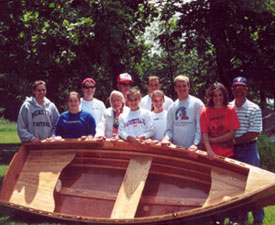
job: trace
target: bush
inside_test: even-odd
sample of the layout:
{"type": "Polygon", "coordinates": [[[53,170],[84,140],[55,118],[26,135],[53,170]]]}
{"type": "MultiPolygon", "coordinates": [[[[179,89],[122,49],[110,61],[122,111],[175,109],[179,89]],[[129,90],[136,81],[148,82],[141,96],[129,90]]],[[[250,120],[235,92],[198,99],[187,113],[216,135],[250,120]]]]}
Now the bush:
{"type": "Polygon", "coordinates": [[[261,168],[274,172],[275,172],[275,144],[271,142],[269,138],[265,135],[260,135],[259,137],[258,146],[260,157],[260,164],[261,168]]]}

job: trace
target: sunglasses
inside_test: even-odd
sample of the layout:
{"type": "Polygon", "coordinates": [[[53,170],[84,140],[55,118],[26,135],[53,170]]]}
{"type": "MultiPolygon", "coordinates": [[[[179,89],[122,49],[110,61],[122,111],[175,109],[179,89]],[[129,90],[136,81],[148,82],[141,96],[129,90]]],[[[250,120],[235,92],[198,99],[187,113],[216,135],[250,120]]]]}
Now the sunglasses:
{"type": "Polygon", "coordinates": [[[88,89],[92,89],[96,87],[97,86],[83,86],[83,88],[88,89]]]}

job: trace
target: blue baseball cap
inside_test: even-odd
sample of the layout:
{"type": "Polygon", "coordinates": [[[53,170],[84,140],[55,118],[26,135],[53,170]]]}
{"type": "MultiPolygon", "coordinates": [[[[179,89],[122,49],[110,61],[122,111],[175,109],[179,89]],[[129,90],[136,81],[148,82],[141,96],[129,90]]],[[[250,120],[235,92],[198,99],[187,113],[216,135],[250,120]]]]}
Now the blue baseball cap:
{"type": "Polygon", "coordinates": [[[234,78],[233,81],[232,86],[239,85],[247,86],[247,79],[244,77],[239,76],[239,77],[234,78]]]}

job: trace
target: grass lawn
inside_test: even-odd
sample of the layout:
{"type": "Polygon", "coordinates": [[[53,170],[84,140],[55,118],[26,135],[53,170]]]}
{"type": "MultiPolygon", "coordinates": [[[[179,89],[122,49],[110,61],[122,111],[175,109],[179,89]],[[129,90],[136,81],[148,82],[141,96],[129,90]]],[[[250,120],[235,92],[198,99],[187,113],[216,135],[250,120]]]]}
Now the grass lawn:
{"type": "Polygon", "coordinates": [[[19,144],[20,142],[20,140],[17,134],[17,130],[16,123],[5,120],[4,119],[0,117],[0,144],[19,144]]]}
{"type": "MultiPolygon", "coordinates": [[[[20,140],[17,135],[16,127],[16,123],[12,123],[4,120],[0,117],[0,185],[1,185],[4,175],[8,167],[8,165],[14,153],[14,150],[19,147],[20,140]]],[[[34,224],[39,225],[57,225],[74,224],[78,223],[72,223],[66,222],[62,223],[61,222],[50,218],[46,218],[22,212],[17,211],[0,205],[0,224],[11,225],[26,225],[30,224],[30,225],[34,224]]],[[[266,215],[264,221],[264,225],[275,225],[275,206],[270,206],[265,208],[265,213],[266,215]]],[[[252,222],[252,217],[250,212],[249,218],[252,222]]]]}

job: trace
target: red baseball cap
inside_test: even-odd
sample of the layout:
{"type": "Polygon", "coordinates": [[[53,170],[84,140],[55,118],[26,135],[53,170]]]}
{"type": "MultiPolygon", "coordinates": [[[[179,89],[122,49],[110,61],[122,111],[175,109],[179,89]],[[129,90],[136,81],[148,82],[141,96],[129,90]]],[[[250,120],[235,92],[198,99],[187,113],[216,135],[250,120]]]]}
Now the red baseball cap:
{"type": "Polygon", "coordinates": [[[81,84],[83,86],[84,86],[86,82],[92,82],[95,86],[96,84],[96,82],[91,78],[87,78],[83,80],[81,84]]]}
{"type": "Polygon", "coordinates": [[[120,83],[133,83],[133,81],[131,75],[130,75],[127,73],[123,73],[119,74],[119,75],[117,79],[117,82],[120,83]]]}

